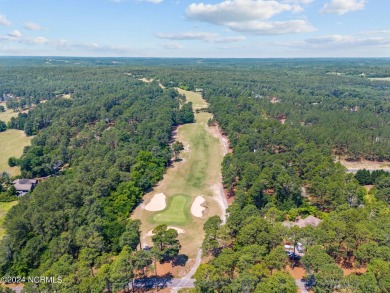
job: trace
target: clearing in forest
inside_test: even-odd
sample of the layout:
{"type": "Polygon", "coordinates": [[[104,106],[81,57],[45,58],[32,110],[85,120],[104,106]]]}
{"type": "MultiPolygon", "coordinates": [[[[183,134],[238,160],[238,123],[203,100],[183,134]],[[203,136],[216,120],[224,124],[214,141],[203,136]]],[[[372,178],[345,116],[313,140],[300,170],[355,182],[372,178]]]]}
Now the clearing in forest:
{"type": "Polygon", "coordinates": [[[361,169],[366,169],[371,171],[374,170],[379,170],[390,171],[390,162],[388,161],[383,161],[381,162],[377,161],[373,161],[363,160],[355,162],[353,161],[348,161],[344,159],[343,159],[336,160],[342,164],[342,165],[346,167],[349,172],[356,172],[361,169]]]}
{"type": "MultiPolygon", "coordinates": [[[[215,130],[207,125],[208,120],[213,116],[209,113],[195,113],[195,123],[178,126],[175,140],[183,143],[185,147],[180,156],[180,161],[174,163],[167,171],[163,179],[154,189],[151,193],[145,195],[142,204],[137,207],[131,218],[142,220],[142,245],[152,246],[150,231],[160,224],[165,224],[182,229],[186,232],[178,234],[182,247],[180,254],[185,254],[191,259],[195,258],[203,240],[203,226],[207,218],[215,215],[224,216],[226,206],[222,204],[223,188],[219,188],[221,184],[221,164],[224,153],[221,141],[215,134],[215,130]],[[155,194],[162,204],[160,211],[154,207],[156,201],[155,194]],[[153,200],[153,211],[149,211],[146,207],[153,200]],[[203,196],[204,202],[199,203],[199,196],[203,196]],[[158,194],[165,194],[165,198],[158,194]]],[[[179,89],[179,93],[186,95],[186,102],[192,102],[194,110],[208,107],[207,103],[200,94],[179,89]]]]}
{"type": "Polygon", "coordinates": [[[6,214],[11,208],[12,207],[18,203],[17,201],[14,201],[10,202],[0,202],[0,240],[4,237],[5,233],[5,230],[3,226],[6,214]]]}
{"type": "MultiPolygon", "coordinates": [[[[12,117],[17,117],[19,113],[20,112],[16,112],[11,109],[7,109],[3,112],[0,112],[0,120],[7,123],[8,122],[10,121],[12,117]]],[[[3,105],[5,108],[5,104],[3,102],[1,105],[3,105]]]]}
{"type": "Polygon", "coordinates": [[[369,78],[369,80],[374,81],[390,81],[390,77],[383,77],[379,78],[369,78]]]}
{"type": "Polygon", "coordinates": [[[11,176],[15,176],[20,174],[20,167],[9,167],[8,162],[9,157],[15,157],[19,158],[23,153],[24,147],[30,145],[31,140],[33,136],[27,137],[25,133],[21,130],[10,129],[0,133],[0,172],[8,172],[11,176]]]}

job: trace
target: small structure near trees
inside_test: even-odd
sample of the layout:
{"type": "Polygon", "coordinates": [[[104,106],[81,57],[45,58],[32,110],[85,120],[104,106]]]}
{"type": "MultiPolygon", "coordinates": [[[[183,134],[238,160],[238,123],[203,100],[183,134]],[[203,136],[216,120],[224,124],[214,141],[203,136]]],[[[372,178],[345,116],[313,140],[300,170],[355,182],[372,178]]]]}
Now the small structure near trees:
{"type": "Polygon", "coordinates": [[[18,179],[13,181],[13,184],[16,190],[16,192],[18,196],[22,196],[29,192],[33,190],[37,184],[38,181],[35,179],[18,179]]]}

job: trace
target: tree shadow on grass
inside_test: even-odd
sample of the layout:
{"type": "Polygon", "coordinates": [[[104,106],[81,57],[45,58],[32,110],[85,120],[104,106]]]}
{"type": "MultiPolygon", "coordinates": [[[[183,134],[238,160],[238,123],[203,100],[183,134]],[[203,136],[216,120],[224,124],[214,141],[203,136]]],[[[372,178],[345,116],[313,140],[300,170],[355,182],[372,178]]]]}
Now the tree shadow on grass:
{"type": "Polygon", "coordinates": [[[178,266],[185,266],[188,260],[188,256],[184,254],[179,254],[181,255],[177,255],[172,261],[172,265],[173,267],[178,266]]]}
{"type": "MultiPolygon", "coordinates": [[[[170,273],[168,273],[162,276],[153,276],[145,278],[140,279],[136,279],[134,282],[134,289],[136,289],[138,293],[139,292],[145,292],[149,291],[153,289],[160,289],[167,288],[169,284],[173,278],[173,275],[170,273]]],[[[131,285],[130,288],[131,290],[131,285]]]]}

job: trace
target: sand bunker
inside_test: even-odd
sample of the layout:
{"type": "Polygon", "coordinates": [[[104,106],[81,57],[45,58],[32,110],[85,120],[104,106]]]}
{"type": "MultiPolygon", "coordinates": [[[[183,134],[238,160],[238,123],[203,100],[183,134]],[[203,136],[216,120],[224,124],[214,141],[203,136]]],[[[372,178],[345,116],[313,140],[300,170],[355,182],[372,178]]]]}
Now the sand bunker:
{"type": "MultiPolygon", "coordinates": [[[[179,233],[177,234],[181,234],[185,233],[185,230],[177,227],[170,226],[166,227],[169,229],[173,229],[177,231],[179,233]]],[[[150,230],[145,236],[152,236],[154,235],[152,231],[154,230],[150,230]]]]}
{"type": "Polygon", "coordinates": [[[159,194],[155,194],[148,204],[145,206],[145,210],[150,211],[160,211],[165,209],[166,207],[166,197],[164,193],[157,193],[159,194]]]}
{"type": "Polygon", "coordinates": [[[193,216],[200,218],[203,216],[203,212],[206,208],[201,205],[205,202],[205,199],[201,196],[197,196],[193,202],[191,208],[191,212],[193,216]]]}

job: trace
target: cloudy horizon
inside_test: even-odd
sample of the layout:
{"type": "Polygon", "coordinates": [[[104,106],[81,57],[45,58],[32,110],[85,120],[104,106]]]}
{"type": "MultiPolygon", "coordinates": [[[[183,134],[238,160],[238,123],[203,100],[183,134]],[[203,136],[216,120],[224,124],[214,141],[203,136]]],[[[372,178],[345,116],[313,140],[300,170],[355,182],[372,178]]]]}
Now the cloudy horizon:
{"type": "Polygon", "coordinates": [[[346,0],[224,0],[196,2],[177,0],[86,0],[81,3],[75,0],[50,2],[46,0],[29,1],[25,0],[5,0],[0,7],[0,56],[33,56],[134,57],[259,58],[343,57],[390,57],[390,25],[386,15],[390,8],[390,1],[346,0]]]}

